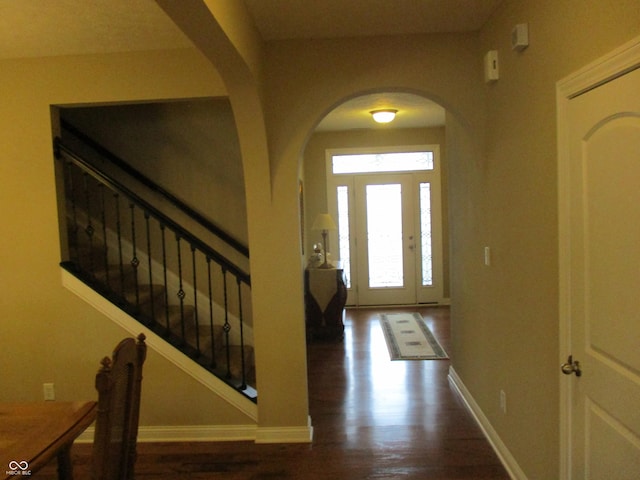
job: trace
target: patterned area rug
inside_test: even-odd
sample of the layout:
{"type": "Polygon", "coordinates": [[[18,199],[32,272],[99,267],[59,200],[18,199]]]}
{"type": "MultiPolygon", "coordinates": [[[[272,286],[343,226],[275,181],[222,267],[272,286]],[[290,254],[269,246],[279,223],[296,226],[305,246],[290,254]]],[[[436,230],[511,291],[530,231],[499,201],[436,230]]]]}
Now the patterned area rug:
{"type": "Polygon", "coordinates": [[[419,313],[394,313],[390,314],[381,314],[380,321],[388,348],[390,354],[391,360],[417,360],[448,359],[447,354],[435,338],[427,326],[419,313]]]}

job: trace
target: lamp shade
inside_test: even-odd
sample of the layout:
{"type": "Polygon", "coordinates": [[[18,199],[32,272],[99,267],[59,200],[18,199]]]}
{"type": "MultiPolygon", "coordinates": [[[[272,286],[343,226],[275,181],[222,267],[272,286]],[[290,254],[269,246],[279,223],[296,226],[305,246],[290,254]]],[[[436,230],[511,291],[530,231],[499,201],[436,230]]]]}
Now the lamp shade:
{"type": "Polygon", "coordinates": [[[336,225],[331,216],[327,213],[319,213],[316,217],[312,226],[312,230],[335,230],[337,229],[336,225]]]}

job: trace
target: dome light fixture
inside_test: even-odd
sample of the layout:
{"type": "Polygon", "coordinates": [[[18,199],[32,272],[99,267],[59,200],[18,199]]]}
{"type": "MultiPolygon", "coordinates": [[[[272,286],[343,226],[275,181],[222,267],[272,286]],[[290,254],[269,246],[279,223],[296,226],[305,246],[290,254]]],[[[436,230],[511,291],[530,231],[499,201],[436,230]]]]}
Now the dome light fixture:
{"type": "Polygon", "coordinates": [[[394,109],[381,109],[377,110],[374,110],[370,112],[374,120],[378,123],[388,123],[394,120],[395,116],[398,111],[394,109]]]}

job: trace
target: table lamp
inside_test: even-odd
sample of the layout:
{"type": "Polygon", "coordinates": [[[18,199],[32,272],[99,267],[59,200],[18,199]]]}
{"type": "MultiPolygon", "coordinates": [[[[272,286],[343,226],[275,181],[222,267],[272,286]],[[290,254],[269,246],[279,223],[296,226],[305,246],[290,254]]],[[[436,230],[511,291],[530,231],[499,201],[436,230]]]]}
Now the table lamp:
{"type": "Polygon", "coordinates": [[[329,230],[336,230],[337,228],[331,216],[327,213],[320,213],[316,217],[312,227],[313,230],[320,230],[322,235],[323,240],[324,258],[324,262],[319,268],[327,269],[333,267],[328,263],[326,246],[327,244],[327,235],[329,230]]]}

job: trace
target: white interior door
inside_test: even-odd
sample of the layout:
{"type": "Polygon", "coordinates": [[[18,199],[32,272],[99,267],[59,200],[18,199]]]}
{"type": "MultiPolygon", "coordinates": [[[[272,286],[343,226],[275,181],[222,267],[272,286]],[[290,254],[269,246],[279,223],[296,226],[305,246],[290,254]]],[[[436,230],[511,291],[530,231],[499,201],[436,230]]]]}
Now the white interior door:
{"type": "Polygon", "coordinates": [[[640,479],[640,69],[631,72],[569,100],[566,107],[567,162],[564,187],[561,179],[561,195],[566,194],[568,209],[565,216],[568,231],[563,240],[568,248],[564,286],[569,343],[575,372],[580,369],[581,376],[572,375],[570,366],[565,365],[564,389],[568,392],[566,406],[568,448],[567,477],[575,479],[640,479]]]}

